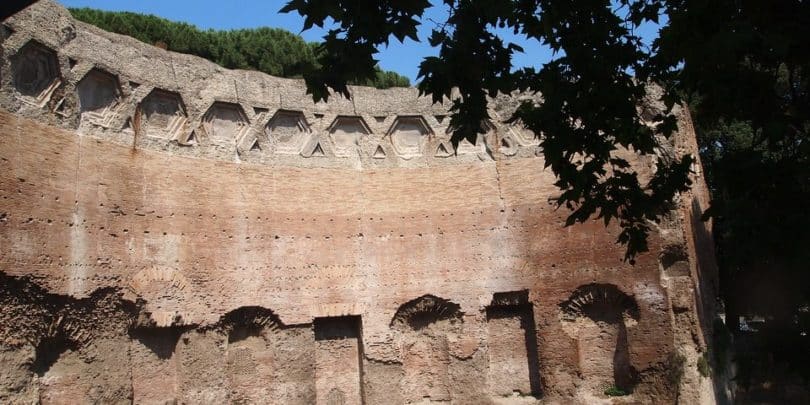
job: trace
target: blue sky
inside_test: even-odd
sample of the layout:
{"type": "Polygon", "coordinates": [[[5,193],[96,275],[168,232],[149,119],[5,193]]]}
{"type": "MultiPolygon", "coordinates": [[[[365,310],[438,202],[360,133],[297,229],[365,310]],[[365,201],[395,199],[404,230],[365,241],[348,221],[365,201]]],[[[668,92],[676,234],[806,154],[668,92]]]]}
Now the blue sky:
{"type": "MultiPolygon", "coordinates": [[[[225,2],[216,0],[59,0],[65,7],[88,7],[116,11],[129,11],[156,15],[170,20],[187,22],[203,29],[216,29],[221,30],[267,26],[286,29],[295,33],[299,33],[308,41],[320,41],[324,33],[323,29],[316,27],[302,33],[303,18],[294,13],[282,14],[277,11],[287,2],[283,0],[233,0],[225,2]]],[[[434,25],[433,21],[445,21],[447,14],[443,7],[431,7],[423,17],[423,23],[419,29],[420,43],[409,40],[402,44],[393,38],[388,47],[380,50],[377,58],[381,67],[386,70],[391,70],[410,78],[412,83],[416,83],[419,64],[425,56],[435,55],[438,51],[430,47],[427,40],[434,25]]],[[[516,67],[534,66],[538,67],[551,58],[551,52],[536,41],[516,36],[506,30],[498,30],[498,34],[506,41],[516,43],[524,47],[525,53],[515,55],[512,64],[516,67]]],[[[644,27],[643,37],[648,38],[658,30],[654,27],[644,27]]]]}

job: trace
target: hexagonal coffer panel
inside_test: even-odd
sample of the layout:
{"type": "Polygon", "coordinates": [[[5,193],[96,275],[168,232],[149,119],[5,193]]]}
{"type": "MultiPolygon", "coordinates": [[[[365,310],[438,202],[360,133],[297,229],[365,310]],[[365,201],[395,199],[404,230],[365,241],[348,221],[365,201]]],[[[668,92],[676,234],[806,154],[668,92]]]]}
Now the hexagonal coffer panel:
{"type": "Polygon", "coordinates": [[[203,119],[203,126],[210,140],[216,144],[234,144],[249,128],[249,122],[247,117],[242,108],[237,104],[222,102],[215,102],[206,113],[203,119]]]}
{"type": "Polygon", "coordinates": [[[115,115],[114,109],[117,105],[120,99],[120,87],[117,78],[111,74],[97,69],[93,69],[87,73],[77,85],[77,89],[82,120],[87,120],[95,124],[104,126],[108,126],[115,115]]]}
{"type": "Polygon", "coordinates": [[[177,93],[167,91],[159,89],[155,89],[140,103],[141,119],[141,127],[145,135],[151,137],[167,139],[175,139],[180,136],[187,121],[187,116],[181,96],[177,93]]]}
{"type": "Polygon", "coordinates": [[[518,119],[510,124],[506,128],[511,136],[516,140],[519,145],[529,146],[532,145],[538,145],[540,141],[531,130],[528,129],[522,121],[518,119]]]}
{"type": "Polygon", "coordinates": [[[21,95],[35,99],[39,102],[46,101],[55,88],[59,86],[60,71],[56,52],[35,41],[31,41],[21,48],[12,61],[15,88],[21,95]]]}
{"type": "MultiPolygon", "coordinates": [[[[460,155],[472,155],[482,153],[485,151],[485,142],[488,135],[495,132],[495,128],[493,124],[487,121],[483,121],[481,124],[481,132],[477,136],[475,145],[466,139],[461,140],[456,147],[455,154],[460,155]]],[[[453,128],[447,128],[447,134],[452,134],[453,128]]]]}
{"type": "Polygon", "coordinates": [[[432,132],[424,119],[419,116],[403,116],[397,118],[388,133],[391,139],[395,152],[402,158],[408,159],[422,155],[429,136],[432,132]]]}
{"type": "Polygon", "coordinates": [[[330,136],[334,145],[335,152],[335,156],[342,157],[346,157],[359,156],[358,151],[361,138],[365,135],[369,135],[371,131],[362,118],[353,116],[338,116],[328,129],[330,136]]]}
{"type": "Polygon", "coordinates": [[[311,130],[302,112],[296,111],[279,110],[268,123],[264,130],[275,147],[275,152],[281,154],[296,154],[300,153],[310,134],[311,130]]]}

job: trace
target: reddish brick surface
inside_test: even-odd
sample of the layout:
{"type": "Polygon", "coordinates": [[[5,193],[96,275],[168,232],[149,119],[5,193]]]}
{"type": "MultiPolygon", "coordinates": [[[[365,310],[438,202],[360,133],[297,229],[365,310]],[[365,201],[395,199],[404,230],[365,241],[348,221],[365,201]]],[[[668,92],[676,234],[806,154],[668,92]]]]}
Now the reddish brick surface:
{"type": "Polygon", "coordinates": [[[272,309],[286,325],[311,323],[316,316],[361,315],[366,356],[384,361],[401,361],[389,323],[400,304],[428,293],[458,303],[465,314],[464,332],[479,336],[482,351],[486,344],[483,311],[495,293],[529,289],[533,307],[541,370],[547,390],[561,393],[572,381],[556,381],[557,373],[578,374],[577,342],[561,328],[559,305],[579,286],[596,283],[616,285],[638,303],[641,318],[627,333],[632,366],[638,370],[654,369],[673,350],[672,325],[666,289],[661,287],[657,254],[660,242],[653,234],[650,253],[641,255],[634,266],[622,261],[623,248],[615,244],[616,230],[596,222],[563,229],[565,210],[556,210],[547,201],[556,192],[539,158],[439,168],[367,171],[255,166],[181,157],[130,148],[57,130],[0,112],[0,187],[3,191],[0,265],[8,276],[28,276],[52,293],[83,297],[100,288],[114,287],[145,300],[145,308],[157,318],[161,312],[181,315],[180,324],[212,324],[229,311],[249,305],[272,309]]]}
{"type": "MultiPolygon", "coordinates": [[[[301,81],[271,77],[258,72],[226,70],[200,58],[166,51],[74,21],[66,9],[50,0],[42,0],[2,23],[0,38],[0,403],[89,403],[406,403],[449,400],[454,403],[590,403],[611,401],[603,392],[611,384],[633,393],[618,402],[712,403],[711,379],[700,377],[695,363],[707,350],[717,284],[709,223],[699,220],[709,195],[696,163],[693,190],[679,196],[673,210],[650,229],[649,251],[626,263],[616,225],[595,221],[564,228],[567,211],[550,202],[560,193],[537,151],[537,141],[525,128],[504,122],[524,95],[495,97],[490,104],[492,118],[477,145],[465,145],[451,155],[447,105],[433,104],[414,88],[376,89],[351,86],[352,100],[334,96],[328,103],[313,103],[301,81]],[[26,86],[12,79],[22,69],[40,69],[41,83],[26,86]]],[[[698,153],[689,114],[677,108],[680,132],[661,145],[660,155],[640,157],[623,150],[642,180],[649,178],[657,158],[698,153]]],[[[656,87],[650,86],[650,108],[656,108],[656,87]]]]}

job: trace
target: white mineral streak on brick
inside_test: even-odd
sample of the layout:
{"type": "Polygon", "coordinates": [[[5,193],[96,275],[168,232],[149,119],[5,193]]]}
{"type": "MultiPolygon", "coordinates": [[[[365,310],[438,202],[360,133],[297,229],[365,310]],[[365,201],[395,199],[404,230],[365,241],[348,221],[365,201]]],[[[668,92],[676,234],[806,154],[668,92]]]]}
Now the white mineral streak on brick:
{"type": "Polygon", "coordinates": [[[68,283],[68,294],[75,296],[85,296],[87,285],[86,281],[90,274],[91,268],[88,264],[87,249],[87,244],[85,232],[82,225],[82,218],[78,212],[74,212],[71,219],[72,223],[70,231],[70,253],[68,283]]]}

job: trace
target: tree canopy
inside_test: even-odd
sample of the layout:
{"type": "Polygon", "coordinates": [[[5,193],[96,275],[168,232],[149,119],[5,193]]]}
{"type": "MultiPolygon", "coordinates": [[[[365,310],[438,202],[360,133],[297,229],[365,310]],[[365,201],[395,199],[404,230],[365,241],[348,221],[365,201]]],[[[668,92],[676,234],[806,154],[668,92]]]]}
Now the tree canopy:
{"type": "MultiPolygon", "coordinates": [[[[475,140],[487,113],[488,96],[515,91],[539,92],[541,100],[524,102],[512,117],[538,135],[544,160],[556,176],[562,194],[556,203],[571,208],[569,224],[593,219],[618,220],[622,230],[618,241],[627,244],[628,259],[645,249],[651,222],[659,219],[679,193],[689,188],[690,156],[659,159],[653,179],[643,184],[627,161],[615,153],[623,147],[639,155],[654,154],[678,126],[672,110],[676,104],[691,109],[696,125],[699,145],[713,199],[706,216],[714,217],[718,257],[726,293],[745,303],[745,312],[773,316],[795,326],[797,317],[807,317],[810,294],[810,164],[808,79],[810,65],[810,3],[798,0],[586,0],[576,1],[532,0],[442,0],[449,11],[446,21],[433,21],[429,43],[438,49],[438,56],[425,58],[420,65],[420,91],[435,101],[450,103],[452,110],[453,141],[475,140]],[[551,48],[554,58],[538,68],[514,68],[511,57],[523,48],[494,34],[504,28],[551,48]],[[642,109],[651,82],[663,89],[658,101],[667,106],[648,122],[642,109]],[[659,36],[648,45],[635,32],[646,23],[659,24],[659,36]],[[747,284],[739,280],[765,280],[769,283],[747,284]],[[744,297],[766,297],[765,290],[773,299],[749,300],[744,297]]],[[[372,77],[376,49],[391,40],[415,39],[429,0],[365,1],[339,0],[290,0],[280,11],[301,13],[307,29],[315,25],[329,27],[318,61],[329,70],[305,72],[304,77],[315,100],[326,98],[334,91],[348,96],[346,83],[372,77]]]]}
{"type": "MultiPolygon", "coordinates": [[[[692,158],[688,156],[659,161],[654,177],[648,184],[642,184],[628,162],[615,153],[621,148],[631,149],[639,154],[654,154],[660,144],[656,136],[669,137],[675,129],[676,118],[668,110],[658,114],[654,128],[647,125],[637,108],[645,98],[647,81],[667,79],[673,66],[653,68],[659,61],[632,30],[645,21],[658,21],[661,3],[597,0],[577,2],[506,0],[483,1],[445,0],[450,14],[445,22],[439,22],[429,38],[430,45],[439,48],[439,56],[425,58],[420,66],[420,91],[433,99],[450,103],[454,145],[465,138],[474,144],[482,128],[480,123],[488,118],[486,97],[518,90],[540,92],[542,103],[525,102],[512,117],[537,134],[543,134],[540,140],[545,161],[557,177],[562,194],[557,202],[572,209],[568,223],[582,222],[594,217],[607,221],[618,220],[622,228],[619,241],[626,244],[628,260],[645,249],[650,223],[661,215],[677,193],[687,189],[692,158]],[[514,43],[506,43],[492,31],[496,28],[507,28],[550,47],[557,56],[541,68],[512,69],[512,56],[523,49],[514,43]],[[451,100],[452,89],[457,89],[460,96],[451,100]]],[[[320,0],[292,0],[281,11],[296,11],[305,17],[305,28],[326,23],[331,18],[336,24],[325,37],[324,50],[318,61],[329,70],[309,72],[303,76],[316,100],[327,98],[331,90],[348,96],[346,83],[371,76],[376,47],[387,43],[390,39],[416,38],[416,28],[429,2],[425,0],[367,2],[320,0]]],[[[670,108],[678,99],[676,93],[667,88],[664,100],[670,108]]]]}
{"type": "MultiPolygon", "coordinates": [[[[156,16],[127,12],[112,12],[86,8],[73,8],[69,11],[77,19],[108,31],[130,36],[150,44],[163,44],[168,50],[200,56],[227,68],[257,70],[276,76],[300,79],[307,71],[318,69],[317,59],[320,44],[305,42],[301,37],[283,29],[265,27],[224,31],[202,30],[191,24],[170,21],[156,16]]],[[[384,88],[410,86],[408,78],[389,71],[383,71],[374,64],[370,75],[352,83],[384,88]]]]}

